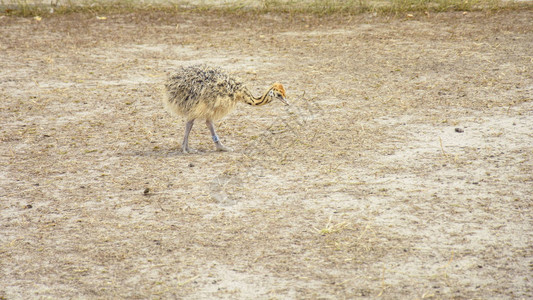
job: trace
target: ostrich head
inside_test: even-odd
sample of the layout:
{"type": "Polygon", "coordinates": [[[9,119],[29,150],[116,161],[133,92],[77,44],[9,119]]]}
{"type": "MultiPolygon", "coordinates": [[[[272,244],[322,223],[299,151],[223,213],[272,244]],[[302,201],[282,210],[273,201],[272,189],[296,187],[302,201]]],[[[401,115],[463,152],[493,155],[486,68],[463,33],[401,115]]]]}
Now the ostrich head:
{"type": "Polygon", "coordinates": [[[289,105],[288,101],[286,99],[286,95],[284,87],[279,83],[274,83],[271,88],[269,92],[268,92],[270,97],[274,99],[278,99],[284,103],[285,105],[289,105]]]}

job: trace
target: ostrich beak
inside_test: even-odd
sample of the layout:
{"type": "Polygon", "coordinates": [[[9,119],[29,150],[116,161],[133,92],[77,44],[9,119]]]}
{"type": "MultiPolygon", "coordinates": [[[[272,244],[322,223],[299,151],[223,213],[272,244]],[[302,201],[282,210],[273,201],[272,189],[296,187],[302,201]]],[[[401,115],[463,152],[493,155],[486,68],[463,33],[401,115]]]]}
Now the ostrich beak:
{"type": "Polygon", "coordinates": [[[286,98],[285,97],[281,97],[280,100],[287,106],[289,106],[290,105],[286,98]]]}

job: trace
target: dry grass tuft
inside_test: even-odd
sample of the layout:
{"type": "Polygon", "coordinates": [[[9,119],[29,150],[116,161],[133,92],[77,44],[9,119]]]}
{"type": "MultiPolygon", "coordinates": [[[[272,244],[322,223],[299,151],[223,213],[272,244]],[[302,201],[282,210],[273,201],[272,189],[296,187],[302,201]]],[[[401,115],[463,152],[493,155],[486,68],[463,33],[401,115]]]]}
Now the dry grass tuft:
{"type": "Polygon", "coordinates": [[[316,232],[323,236],[328,234],[341,232],[341,231],[349,225],[349,223],[345,222],[338,223],[336,224],[332,224],[332,216],[330,216],[327,223],[323,228],[319,229],[313,227],[316,232]]]}

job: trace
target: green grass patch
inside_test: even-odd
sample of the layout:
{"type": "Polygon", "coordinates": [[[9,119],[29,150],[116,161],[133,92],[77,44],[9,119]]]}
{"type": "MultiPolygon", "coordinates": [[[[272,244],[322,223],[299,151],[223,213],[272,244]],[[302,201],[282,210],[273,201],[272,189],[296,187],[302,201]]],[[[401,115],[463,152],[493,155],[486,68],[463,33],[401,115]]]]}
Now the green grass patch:
{"type": "Polygon", "coordinates": [[[196,12],[209,11],[223,13],[238,13],[243,12],[272,13],[309,14],[320,15],[372,13],[391,14],[410,12],[476,11],[492,11],[506,9],[533,9],[533,1],[497,0],[270,0],[248,1],[244,0],[214,1],[204,0],[190,1],[182,0],[172,1],[168,0],[154,1],[130,0],[52,0],[48,1],[16,0],[0,0],[0,14],[23,16],[42,16],[55,14],[78,13],[111,14],[150,11],[179,12],[196,12]]]}

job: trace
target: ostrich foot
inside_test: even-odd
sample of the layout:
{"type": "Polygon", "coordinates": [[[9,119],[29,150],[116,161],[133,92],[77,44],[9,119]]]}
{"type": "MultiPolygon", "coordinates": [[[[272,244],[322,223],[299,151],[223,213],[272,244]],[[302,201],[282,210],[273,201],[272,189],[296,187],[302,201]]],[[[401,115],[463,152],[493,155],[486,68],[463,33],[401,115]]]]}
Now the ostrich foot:
{"type": "Polygon", "coordinates": [[[227,152],[229,152],[234,151],[232,149],[223,145],[222,143],[218,142],[214,144],[216,145],[216,151],[227,152]]]}
{"type": "Polygon", "coordinates": [[[182,147],[182,152],[185,154],[191,154],[199,152],[195,149],[189,148],[188,146],[186,147],[182,147]]]}

